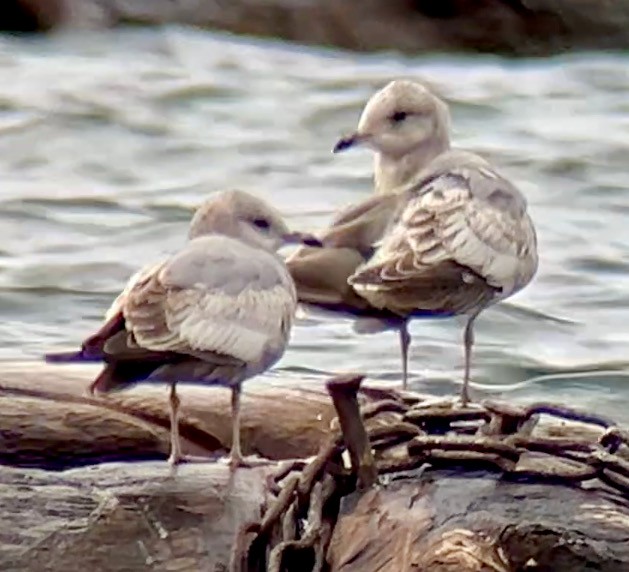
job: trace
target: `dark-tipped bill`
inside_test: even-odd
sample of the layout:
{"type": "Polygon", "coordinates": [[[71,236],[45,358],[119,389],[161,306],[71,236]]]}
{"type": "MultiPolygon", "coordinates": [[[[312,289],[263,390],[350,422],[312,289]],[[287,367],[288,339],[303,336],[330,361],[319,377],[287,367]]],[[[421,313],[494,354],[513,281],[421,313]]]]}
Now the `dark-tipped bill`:
{"type": "Polygon", "coordinates": [[[366,139],[366,136],[362,135],[358,133],[355,133],[348,136],[339,139],[333,148],[333,153],[337,153],[342,152],[362,142],[366,139]]]}

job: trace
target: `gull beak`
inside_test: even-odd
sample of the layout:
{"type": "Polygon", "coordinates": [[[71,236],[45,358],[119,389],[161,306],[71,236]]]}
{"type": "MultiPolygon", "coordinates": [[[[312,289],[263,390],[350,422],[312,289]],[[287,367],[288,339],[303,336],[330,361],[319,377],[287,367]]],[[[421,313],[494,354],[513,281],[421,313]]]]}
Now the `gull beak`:
{"type": "Polygon", "coordinates": [[[323,243],[312,234],[295,231],[287,233],[282,236],[284,243],[289,244],[302,244],[313,247],[323,247],[323,243]]]}
{"type": "Polygon", "coordinates": [[[369,139],[369,135],[356,132],[348,136],[340,138],[333,148],[333,153],[337,153],[342,152],[348,149],[364,142],[369,139]]]}

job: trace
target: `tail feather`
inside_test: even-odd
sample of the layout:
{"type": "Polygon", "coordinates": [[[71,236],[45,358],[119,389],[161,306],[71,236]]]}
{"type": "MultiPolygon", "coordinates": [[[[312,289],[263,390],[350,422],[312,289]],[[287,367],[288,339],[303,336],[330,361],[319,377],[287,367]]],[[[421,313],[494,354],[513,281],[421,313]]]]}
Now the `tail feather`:
{"type": "Polygon", "coordinates": [[[97,332],[85,340],[82,345],[81,350],[76,352],[66,352],[46,354],[44,359],[48,363],[94,362],[99,362],[104,360],[104,347],[109,338],[121,331],[124,331],[125,323],[122,313],[118,312],[105,322],[97,332]]]}
{"type": "Polygon", "coordinates": [[[119,390],[139,382],[147,378],[156,369],[162,365],[158,362],[123,361],[108,363],[94,381],[89,387],[90,394],[101,393],[106,393],[119,390]]]}
{"type": "Polygon", "coordinates": [[[89,393],[93,395],[99,393],[106,393],[113,390],[122,385],[121,380],[118,380],[115,374],[115,365],[111,364],[107,364],[88,388],[89,393]]]}

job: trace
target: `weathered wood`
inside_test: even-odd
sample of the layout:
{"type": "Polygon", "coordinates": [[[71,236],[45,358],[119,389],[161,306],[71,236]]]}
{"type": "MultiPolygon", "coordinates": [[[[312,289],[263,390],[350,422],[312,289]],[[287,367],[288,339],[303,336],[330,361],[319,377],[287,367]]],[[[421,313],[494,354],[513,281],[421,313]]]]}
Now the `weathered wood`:
{"type": "MultiPolygon", "coordinates": [[[[0,370],[0,461],[15,466],[0,466],[0,570],[12,572],[59,571],[228,570],[232,542],[247,521],[268,522],[274,511],[261,512],[273,499],[270,477],[278,465],[238,470],[232,478],[222,462],[182,465],[174,477],[164,460],[168,451],[167,389],[146,385],[102,399],[87,398],[84,389],[97,368],[27,364],[4,364],[0,370]],[[129,462],[102,463],[113,458],[129,462]]],[[[295,498],[310,498],[310,510],[321,529],[309,531],[312,548],[300,539],[286,556],[287,570],[309,570],[318,537],[333,534],[327,557],[332,572],[455,571],[590,571],[629,572],[629,498],[597,481],[582,487],[510,481],[482,470],[387,471],[381,486],[344,497],[340,514],[336,519],[336,495],[320,515],[324,492],[335,484],[325,460],[288,476],[295,498]]],[[[245,450],[275,459],[312,455],[323,443],[322,456],[339,455],[329,432],[335,414],[322,382],[271,378],[245,385],[243,422],[245,450]]],[[[421,430],[409,421],[418,417],[417,409],[409,411],[395,391],[367,386],[359,391],[370,433],[384,440],[375,447],[378,466],[395,465],[396,454],[409,460],[409,441],[420,456],[431,449],[432,457],[481,453],[455,450],[470,437],[444,442],[440,438],[420,435],[421,430]],[[404,440],[389,439],[399,428],[404,440]]],[[[543,423],[521,435],[501,436],[494,431],[479,436],[477,445],[501,455],[532,442],[538,452],[514,456],[507,470],[557,466],[569,461],[545,453],[564,442],[577,453],[587,453],[604,433],[602,428],[571,432],[574,425],[554,424],[545,429],[543,423]]],[[[208,455],[229,447],[229,392],[221,388],[181,387],[183,432],[187,452],[208,455]]],[[[624,475],[627,451],[623,444],[616,477],[624,475]]],[[[284,529],[290,530],[290,519],[276,512],[284,529]]],[[[281,563],[277,550],[269,562],[281,563]]]]}
{"type": "MultiPolygon", "coordinates": [[[[233,539],[243,521],[257,518],[265,496],[265,476],[273,467],[239,470],[231,482],[226,467],[212,462],[180,466],[174,479],[166,462],[140,462],[143,458],[164,459],[168,456],[169,435],[166,387],[144,385],[99,399],[87,396],[85,389],[99,366],[55,366],[31,362],[3,364],[0,373],[0,461],[14,467],[0,467],[0,569],[5,570],[133,570],[224,570],[233,539]],[[63,469],[114,459],[132,462],[115,464],[100,464],[57,472],[15,466],[63,469]]],[[[269,378],[262,382],[245,384],[243,403],[243,451],[274,459],[313,455],[327,434],[334,412],[323,383],[269,378]]],[[[180,386],[182,430],[185,453],[205,455],[230,447],[230,397],[227,389],[180,386]]]]}
{"type": "MultiPolygon", "coordinates": [[[[410,436],[406,443],[379,450],[378,461],[382,484],[364,493],[341,493],[349,485],[334,453],[322,450],[321,456],[329,459],[331,473],[322,476],[320,481],[309,487],[309,501],[296,495],[276,521],[282,523],[280,540],[270,551],[279,558],[268,560],[269,571],[278,572],[290,561],[295,571],[307,565],[312,556],[326,552],[330,570],[348,572],[448,571],[455,572],[546,570],[584,572],[592,570],[625,571],[629,568],[629,486],[611,487],[602,474],[611,470],[619,484],[629,472],[625,448],[615,456],[600,447],[601,427],[612,427],[613,420],[554,404],[534,404],[516,411],[514,406],[496,403],[491,406],[492,419],[486,419],[475,435],[453,434],[453,425],[433,435],[410,436]],[[286,523],[301,506],[302,514],[308,507],[308,520],[302,527],[305,533],[296,538],[286,523]],[[539,412],[554,416],[552,422],[562,436],[550,437],[543,423],[533,426],[528,423],[539,412]],[[504,408],[510,421],[507,433],[496,433],[499,424],[490,423],[504,408]],[[587,424],[595,432],[578,440],[564,438],[587,424]],[[337,475],[326,506],[323,491],[333,478],[329,475],[337,475]],[[484,468],[489,461],[496,473],[492,476],[484,468]],[[328,530],[333,530],[330,546],[324,539],[328,530]],[[337,515],[339,495],[345,494],[337,515]],[[448,473],[438,466],[450,466],[448,473]],[[335,514],[332,525],[329,511],[335,514]]],[[[350,453],[353,475],[360,474],[361,456],[356,454],[365,438],[355,426],[361,423],[355,402],[353,407],[336,407],[343,427],[353,428],[342,433],[350,453]]],[[[420,404],[413,409],[397,413],[421,426],[435,418],[430,409],[420,404]]],[[[253,542],[248,554],[259,566],[261,550],[253,542]]],[[[381,425],[367,429],[371,439],[385,435],[381,425]]],[[[466,418],[467,411],[453,407],[451,420],[455,425],[457,412],[466,418]]],[[[398,433],[399,421],[388,426],[391,434],[398,433]]],[[[333,397],[337,384],[329,383],[333,397]]],[[[359,379],[349,388],[357,390],[359,379]]]]}
{"type": "MultiPolygon", "coordinates": [[[[3,364],[0,375],[0,462],[20,465],[59,468],[100,461],[167,458],[169,443],[168,436],[169,424],[166,386],[143,385],[104,397],[92,398],[86,395],[85,388],[98,370],[97,366],[56,366],[26,362],[3,364]]],[[[271,459],[284,459],[313,455],[327,434],[334,410],[322,382],[267,377],[245,383],[242,402],[242,442],[244,454],[255,454],[271,459]]],[[[223,388],[182,385],[177,389],[181,399],[181,430],[184,454],[207,455],[229,449],[231,445],[230,414],[230,391],[223,388]]],[[[362,402],[372,400],[364,393],[362,402]]]]}
{"type": "Polygon", "coordinates": [[[328,555],[332,572],[476,572],[485,571],[502,572],[529,571],[583,572],[595,570],[603,572],[629,572],[629,507],[614,503],[590,492],[561,486],[511,483],[489,478],[474,478],[432,473],[415,480],[397,481],[388,486],[370,491],[361,497],[354,495],[344,499],[342,513],[337,522],[328,555]]]}
{"type": "Polygon", "coordinates": [[[165,462],[108,464],[56,473],[0,467],[0,501],[3,517],[0,521],[0,568],[5,572],[55,571],[82,572],[86,570],[123,572],[204,570],[215,571],[227,569],[233,539],[242,523],[259,517],[260,506],[264,500],[265,476],[271,468],[241,469],[231,476],[227,466],[215,463],[182,465],[172,477],[165,462]]]}

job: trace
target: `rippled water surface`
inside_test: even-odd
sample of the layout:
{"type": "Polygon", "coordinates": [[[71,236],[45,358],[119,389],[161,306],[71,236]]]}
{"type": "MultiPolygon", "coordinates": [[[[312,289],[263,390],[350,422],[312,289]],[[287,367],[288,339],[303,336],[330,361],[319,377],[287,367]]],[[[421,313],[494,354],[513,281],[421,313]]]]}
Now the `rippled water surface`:
{"type": "MultiPolygon", "coordinates": [[[[478,387],[528,399],[561,399],[627,420],[625,404],[629,395],[629,72],[626,55],[575,56],[548,60],[514,61],[491,58],[367,56],[254,41],[177,28],[30,39],[0,38],[0,359],[36,359],[46,350],[73,346],[96,326],[114,295],[137,267],[182,245],[191,209],[213,190],[234,186],[261,194],[280,207],[293,226],[323,227],[335,209],[370,194],[371,155],[365,150],[334,156],[329,152],[338,134],[353,128],[366,97],[394,76],[411,76],[430,83],[452,106],[455,143],[486,155],[526,193],[538,229],[541,263],[537,279],[508,303],[489,310],[478,320],[474,378],[478,387]]],[[[348,321],[318,317],[297,323],[291,347],[278,367],[318,382],[325,372],[363,369],[374,377],[397,380],[400,374],[397,338],[394,333],[358,337],[348,321]]],[[[452,391],[462,375],[461,324],[455,320],[414,322],[411,366],[415,388],[439,393],[452,391]]]]}

